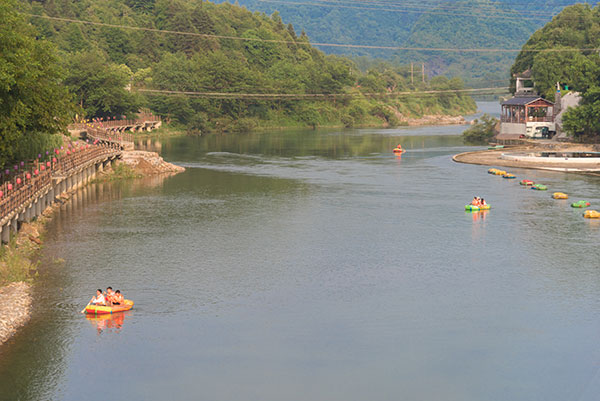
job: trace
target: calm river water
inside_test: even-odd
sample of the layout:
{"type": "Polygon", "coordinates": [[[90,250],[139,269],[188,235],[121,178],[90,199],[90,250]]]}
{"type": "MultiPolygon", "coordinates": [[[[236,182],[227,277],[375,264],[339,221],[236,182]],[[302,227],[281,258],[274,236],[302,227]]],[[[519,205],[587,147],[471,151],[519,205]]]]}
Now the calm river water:
{"type": "Polygon", "coordinates": [[[458,135],[465,127],[428,127],[424,128],[295,131],[169,139],[161,144],[163,157],[186,167],[187,172],[171,177],[89,187],[64,208],[50,225],[35,293],[35,310],[31,322],[0,350],[0,399],[5,400],[506,400],[597,400],[600,392],[600,222],[586,220],[566,202],[550,199],[551,191],[567,191],[573,198],[600,204],[599,178],[526,170],[512,170],[520,179],[527,178],[549,185],[548,193],[529,190],[512,181],[486,174],[487,167],[453,163],[450,155],[468,150],[458,135]],[[136,302],[134,310],[108,320],[90,320],[79,313],[96,288],[117,287],[136,302]],[[485,214],[465,213],[463,206],[476,194],[484,197],[494,208],[485,214]],[[390,151],[399,142],[409,151],[398,159],[390,151]]]}

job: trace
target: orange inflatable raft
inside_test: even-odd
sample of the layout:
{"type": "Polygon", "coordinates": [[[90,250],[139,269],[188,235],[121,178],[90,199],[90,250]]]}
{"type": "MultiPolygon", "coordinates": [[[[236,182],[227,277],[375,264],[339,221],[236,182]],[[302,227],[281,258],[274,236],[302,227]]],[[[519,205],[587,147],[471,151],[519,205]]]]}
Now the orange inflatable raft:
{"type": "Polygon", "coordinates": [[[134,304],[133,300],[129,300],[125,299],[122,305],[105,306],[95,305],[91,305],[86,306],[85,310],[86,314],[109,314],[121,312],[131,310],[134,304]]]}

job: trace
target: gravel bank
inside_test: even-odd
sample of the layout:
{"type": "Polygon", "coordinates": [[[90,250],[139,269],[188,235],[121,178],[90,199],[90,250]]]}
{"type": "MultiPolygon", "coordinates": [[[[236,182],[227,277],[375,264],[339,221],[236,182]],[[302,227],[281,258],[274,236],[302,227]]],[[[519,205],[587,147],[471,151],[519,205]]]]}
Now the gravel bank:
{"type": "Polygon", "coordinates": [[[17,329],[25,324],[29,319],[31,306],[32,302],[30,285],[24,282],[12,283],[4,287],[0,287],[0,344],[3,343],[15,333],[17,329]]]}
{"type": "Polygon", "coordinates": [[[140,151],[124,151],[123,153],[122,162],[128,165],[143,175],[149,175],[165,173],[178,173],[186,170],[184,168],[164,161],[156,152],[140,151]]]}

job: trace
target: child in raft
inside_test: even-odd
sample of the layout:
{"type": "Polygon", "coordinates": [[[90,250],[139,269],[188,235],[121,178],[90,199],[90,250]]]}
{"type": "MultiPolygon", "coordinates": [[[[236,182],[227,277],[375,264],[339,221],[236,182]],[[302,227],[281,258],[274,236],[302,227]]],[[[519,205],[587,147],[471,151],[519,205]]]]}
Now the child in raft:
{"type": "Polygon", "coordinates": [[[114,294],[112,302],[113,305],[120,305],[124,302],[124,298],[120,291],[121,290],[116,290],[116,291],[114,294]]]}
{"type": "Polygon", "coordinates": [[[96,293],[96,296],[91,299],[89,303],[93,305],[98,305],[105,306],[106,304],[106,300],[103,294],[101,289],[98,289],[96,293]]]}
{"type": "Polygon", "coordinates": [[[120,305],[124,302],[124,298],[120,291],[121,290],[113,291],[112,287],[108,286],[106,292],[106,304],[110,306],[115,305],[120,305]]]}
{"type": "Polygon", "coordinates": [[[479,207],[486,206],[487,204],[484,199],[479,197],[475,196],[472,202],[471,201],[471,205],[479,207]]]}
{"type": "Polygon", "coordinates": [[[106,288],[105,298],[108,306],[112,305],[114,298],[114,292],[111,286],[110,286],[106,288]]]}

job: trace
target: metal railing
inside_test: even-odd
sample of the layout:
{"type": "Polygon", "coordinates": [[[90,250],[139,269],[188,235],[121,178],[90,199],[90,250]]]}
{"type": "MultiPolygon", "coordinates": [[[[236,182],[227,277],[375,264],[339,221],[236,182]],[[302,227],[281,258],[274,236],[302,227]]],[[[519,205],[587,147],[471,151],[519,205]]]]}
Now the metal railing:
{"type": "Polygon", "coordinates": [[[15,174],[8,180],[0,185],[0,221],[33,200],[38,192],[51,184],[54,177],[67,177],[75,171],[85,167],[90,164],[112,157],[116,157],[121,154],[121,147],[117,144],[109,143],[92,145],[86,144],[61,150],[48,161],[39,161],[31,168],[15,174]]]}
{"type": "Polygon", "coordinates": [[[134,119],[119,119],[93,120],[86,122],[81,122],[70,124],[68,128],[72,130],[75,129],[87,129],[91,127],[102,128],[124,127],[140,125],[150,122],[157,122],[161,121],[160,116],[157,116],[150,113],[139,113],[138,118],[134,119]]]}
{"type": "Polygon", "coordinates": [[[92,127],[88,127],[87,132],[87,137],[95,141],[112,143],[117,144],[121,147],[125,147],[129,144],[133,145],[134,142],[131,134],[115,130],[109,130],[98,128],[92,127]]]}
{"type": "Polygon", "coordinates": [[[149,113],[141,113],[136,120],[112,120],[75,123],[70,125],[68,129],[86,129],[89,138],[93,139],[93,144],[86,143],[70,145],[65,149],[56,149],[54,154],[45,156],[50,160],[41,161],[41,157],[32,162],[23,163],[13,172],[9,170],[8,175],[4,175],[4,182],[0,183],[0,221],[26,204],[32,201],[38,192],[51,184],[54,177],[67,177],[75,170],[81,169],[90,163],[95,162],[120,155],[124,148],[133,147],[133,136],[129,133],[123,132],[118,128],[140,125],[150,122],[156,122],[161,121],[159,116],[155,116],[149,113]]]}
{"type": "Polygon", "coordinates": [[[512,123],[519,123],[524,124],[528,122],[554,122],[554,118],[550,116],[540,117],[538,117],[528,116],[526,120],[524,116],[501,116],[501,122],[512,123]]]}

